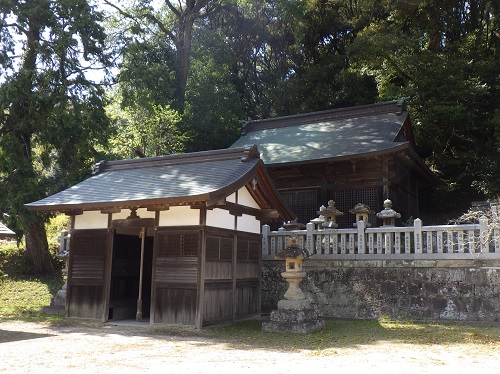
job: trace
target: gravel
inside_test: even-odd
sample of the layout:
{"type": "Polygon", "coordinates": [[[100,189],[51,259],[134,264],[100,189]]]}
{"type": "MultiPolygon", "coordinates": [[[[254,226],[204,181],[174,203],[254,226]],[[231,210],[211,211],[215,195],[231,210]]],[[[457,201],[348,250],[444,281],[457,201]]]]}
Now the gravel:
{"type": "Polygon", "coordinates": [[[406,344],[391,342],[379,342],[362,346],[337,348],[322,352],[292,349],[285,351],[249,347],[242,342],[222,342],[197,336],[189,331],[174,335],[156,330],[151,327],[69,324],[54,325],[14,321],[2,321],[0,325],[0,372],[13,373],[109,373],[164,372],[180,374],[205,373],[303,373],[307,374],[326,373],[469,373],[479,370],[483,373],[498,373],[500,369],[500,345],[494,344],[486,350],[469,350],[460,344],[453,346],[406,344]]]}

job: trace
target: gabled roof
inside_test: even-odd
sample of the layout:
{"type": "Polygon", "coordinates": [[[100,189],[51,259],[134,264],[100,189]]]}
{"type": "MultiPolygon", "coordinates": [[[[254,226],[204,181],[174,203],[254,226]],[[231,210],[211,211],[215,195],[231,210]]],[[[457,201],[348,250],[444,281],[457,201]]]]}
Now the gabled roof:
{"type": "Polygon", "coordinates": [[[258,145],[262,158],[266,165],[277,166],[281,164],[321,161],[375,155],[399,151],[412,146],[413,138],[409,121],[409,116],[403,101],[393,101],[381,103],[282,117],[245,122],[242,135],[231,147],[239,147],[245,144],[254,144],[258,145]]]}
{"type": "Polygon", "coordinates": [[[16,234],[6,226],[0,222],[0,238],[3,238],[14,237],[16,234]]]}
{"type": "Polygon", "coordinates": [[[42,211],[58,211],[69,212],[79,210],[99,210],[112,208],[141,207],[157,207],[175,205],[203,205],[209,207],[219,203],[231,194],[246,185],[252,187],[248,189],[261,208],[276,210],[284,220],[294,218],[279,197],[264,167],[256,146],[247,146],[238,148],[118,161],[102,161],[95,166],[93,175],[79,184],[41,200],[26,204],[27,209],[42,211]],[[256,183],[251,183],[255,179],[256,183]]]}

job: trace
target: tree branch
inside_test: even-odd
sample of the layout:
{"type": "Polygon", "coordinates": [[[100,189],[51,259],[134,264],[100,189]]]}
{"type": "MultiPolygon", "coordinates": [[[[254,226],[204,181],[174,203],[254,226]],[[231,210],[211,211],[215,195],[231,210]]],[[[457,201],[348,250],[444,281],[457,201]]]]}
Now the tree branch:
{"type": "Polygon", "coordinates": [[[179,18],[181,16],[181,12],[179,12],[179,10],[173,6],[169,0],[165,0],[165,3],[170,10],[179,18]]]}
{"type": "MultiPolygon", "coordinates": [[[[173,42],[176,46],[178,44],[178,40],[176,36],[172,32],[171,30],[167,28],[163,22],[162,22],[150,12],[144,9],[142,13],[138,17],[124,10],[118,6],[114,4],[108,0],[103,0],[105,4],[106,4],[117,10],[119,14],[134,21],[135,22],[139,23],[137,19],[138,18],[148,19],[157,25],[161,31],[165,33],[173,42]]],[[[167,5],[171,6],[170,1],[166,0],[167,5]]],[[[177,10],[175,10],[175,15],[179,14],[177,10]]]]}

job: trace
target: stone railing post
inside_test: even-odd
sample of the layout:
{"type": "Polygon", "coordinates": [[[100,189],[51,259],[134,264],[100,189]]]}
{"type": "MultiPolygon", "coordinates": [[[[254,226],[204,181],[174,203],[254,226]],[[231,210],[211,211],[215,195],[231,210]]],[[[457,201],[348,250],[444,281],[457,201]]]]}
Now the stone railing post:
{"type": "Polygon", "coordinates": [[[357,236],[358,254],[364,254],[366,253],[366,249],[365,228],[365,220],[361,220],[357,222],[357,236]]]}
{"type": "Polygon", "coordinates": [[[423,247],[422,226],[422,221],[418,218],[414,220],[414,238],[415,254],[422,254],[423,252],[423,247]]]}
{"type": "Polygon", "coordinates": [[[272,254],[270,253],[271,249],[269,247],[269,240],[270,226],[266,224],[265,223],[262,227],[262,255],[268,255],[272,254]]]}
{"type": "Polygon", "coordinates": [[[316,253],[314,246],[315,242],[313,238],[314,224],[310,222],[306,224],[306,235],[305,248],[311,255],[316,253]]]}
{"type": "Polygon", "coordinates": [[[479,235],[480,241],[480,249],[482,253],[488,253],[489,251],[489,237],[488,220],[485,216],[481,216],[479,219],[480,237],[479,235]]]}

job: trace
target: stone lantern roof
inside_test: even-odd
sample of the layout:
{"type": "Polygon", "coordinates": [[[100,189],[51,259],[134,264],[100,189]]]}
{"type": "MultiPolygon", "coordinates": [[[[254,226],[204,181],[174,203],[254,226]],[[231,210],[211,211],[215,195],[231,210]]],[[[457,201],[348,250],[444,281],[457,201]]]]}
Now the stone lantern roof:
{"type": "Polygon", "coordinates": [[[298,238],[295,236],[293,236],[288,239],[288,244],[286,248],[279,250],[276,254],[275,259],[304,259],[310,257],[310,253],[306,249],[300,248],[298,238]]]}
{"type": "Polygon", "coordinates": [[[388,199],[384,201],[384,209],[380,212],[376,214],[377,218],[382,219],[383,221],[383,225],[386,226],[391,225],[391,226],[395,225],[395,219],[400,218],[401,214],[392,209],[392,201],[388,199]]]}

